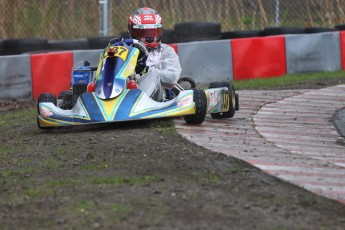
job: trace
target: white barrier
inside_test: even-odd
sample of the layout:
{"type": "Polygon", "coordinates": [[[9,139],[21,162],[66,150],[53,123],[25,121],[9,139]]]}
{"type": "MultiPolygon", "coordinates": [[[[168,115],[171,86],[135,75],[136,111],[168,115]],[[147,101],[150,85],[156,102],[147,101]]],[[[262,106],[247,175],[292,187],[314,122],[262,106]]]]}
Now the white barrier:
{"type": "Polygon", "coordinates": [[[25,99],[32,100],[32,84],[31,71],[30,56],[27,54],[23,55],[7,56],[0,56],[0,100],[7,99],[25,99]]]}
{"type": "Polygon", "coordinates": [[[232,57],[231,52],[230,40],[218,40],[214,41],[205,41],[199,42],[181,43],[177,44],[178,50],[178,54],[180,59],[182,70],[182,76],[188,76],[193,77],[197,84],[207,85],[212,82],[231,81],[233,78],[232,57]]]}
{"type": "Polygon", "coordinates": [[[286,51],[287,73],[315,72],[318,71],[334,71],[341,70],[341,57],[340,36],[340,32],[330,32],[326,33],[309,34],[299,35],[285,35],[286,43],[286,51]]]}

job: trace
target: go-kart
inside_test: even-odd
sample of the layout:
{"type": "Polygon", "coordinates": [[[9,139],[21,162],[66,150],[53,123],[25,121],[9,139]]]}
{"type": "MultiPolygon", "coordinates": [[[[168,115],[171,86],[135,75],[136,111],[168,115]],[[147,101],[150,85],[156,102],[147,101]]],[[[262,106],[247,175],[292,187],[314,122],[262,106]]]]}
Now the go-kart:
{"type": "Polygon", "coordinates": [[[170,117],[183,117],[186,123],[191,124],[201,124],[204,120],[207,113],[210,113],[213,118],[217,119],[233,117],[239,106],[238,97],[231,82],[211,83],[209,89],[202,90],[195,87],[195,82],[190,78],[181,78],[174,89],[166,89],[166,100],[158,102],[154,100],[147,95],[140,89],[136,87],[136,83],[132,77],[139,59],[148,55],[148,51],[145,45],[140,41],[133,39],[126,39],[109,45],[101,54],[98,67],[91,67],[87,61],[82,62],[73,67],[72,72],[71,88],[60,93],[57,99],[54,94],[47,93],[39,95],[37,103],[38,112],[37,121],[38,127],[42,129],[63,126],[70,126],[124,121],[170,117]],[[191,86],[187,89],[181,86],[181,82],[188,82],[191,86]]]}

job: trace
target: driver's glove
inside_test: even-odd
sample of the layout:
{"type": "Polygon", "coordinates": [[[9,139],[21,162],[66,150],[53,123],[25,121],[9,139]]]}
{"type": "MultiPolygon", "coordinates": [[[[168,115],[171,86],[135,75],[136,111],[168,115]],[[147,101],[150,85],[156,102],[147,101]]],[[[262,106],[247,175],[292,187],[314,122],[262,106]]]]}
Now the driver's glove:
{"type": "Polygon", "coordinates": [[[136,73],[142,75],[148,72],[149,67],[146,65],[146,61],[148,56],[145,56],[141,58],[137,61],[137,64],[135,70],[136,73]]]}

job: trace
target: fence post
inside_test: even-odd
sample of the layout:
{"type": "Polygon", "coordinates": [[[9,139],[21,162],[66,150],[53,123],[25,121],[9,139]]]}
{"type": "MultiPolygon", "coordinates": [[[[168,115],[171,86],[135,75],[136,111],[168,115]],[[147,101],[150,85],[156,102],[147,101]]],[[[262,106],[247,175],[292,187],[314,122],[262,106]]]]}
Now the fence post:
{"type": "Polygon", "coordinates": [[[108,26],[112,24],[108,22],[111,22],[111,0],[99,0],[99,36],[108,36],[111,32],[111,27],[108,26]]]}
{"type": "Polygon", "coordinates": [[[280,9],[279,2],[280,4],[279,0],[275,0],[275,27],[279,27],[280,26],[279,17],[279,7],[280,9]]]}

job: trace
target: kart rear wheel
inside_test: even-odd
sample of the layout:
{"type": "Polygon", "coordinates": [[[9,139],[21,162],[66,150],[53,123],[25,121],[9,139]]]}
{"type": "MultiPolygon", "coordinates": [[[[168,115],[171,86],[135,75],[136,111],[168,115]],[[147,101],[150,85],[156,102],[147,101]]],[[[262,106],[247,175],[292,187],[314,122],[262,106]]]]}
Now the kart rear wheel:
{"type": "MultiPolygon", "coordinates": [[[[50,102],[54,104],[56,107],[57,103],[57,99],[54,94],[40,94],[37,101],[37,105],[38,115],[39,113],[39,104],[42,102],[50,102]]],[[[53,127],[43,127],[40,125],[38,117],[37,118],[37,125],[39,129],[50,129],[53,127]]]]}
{"type": "Polygon", "coordinates": [[[63,101],[62,102],[60,106],[59,106],[61,109],[68,110],[72,109],[76,101],[75,98],[79,96],[73,95],[73,92],[70,90],[65,90],[67,91],[62,91],[59,96],[58,99],[63,101]]]}
{"type": "Polygon", "coordinates": [[[73,94],[71,90],[64,90],[66,91],[62,91],[59,95],[58,99],[63,99],[73,94]]]}
{"type": "Polygon", "coordinates": [[[187,89],[191,89],[196,88],[196,84],[193,78],[189,77],[182,77],[178,80],[178,84],[180,84],[180,85],[184,83],[184,82],[189,84],[190,85],[189,88],[184,88],[187,89]]]}
{"type": "Polygon", "coordinates": [[[193,100],[195,103],[196,110],[195,114],[189,115],[184,116],[184,119],[187,124],[202,124],[206,116],[207,108],[207,100],[206,95],[204,91],[200,89],[193,89],[194,94],[193,96],[193,100]]]}
{"type": "Polygon", "coordinates": [[[209,88],[218,88],[227,87],[229,91],[229,109],[227,112],[217,113],[211,113],[211,117],[214,119],[231,118],[235,115],[235,111],[238,110],[239,105],[238,104],[238,95],[236,95],[235,90],[231,82],[212,82],[211,84],[210,82],[209,88]]]}
{"type": "MultiPolygon", "coordinates": [[[[177,83],[185,90],[195,89],[196,88],[196,84],[193,78],[189,77],[181,77],[178,81],[177,83]]],[[[176,96],[181,92],[176,88],[173,88],[172,90],[176,96]]]]}

